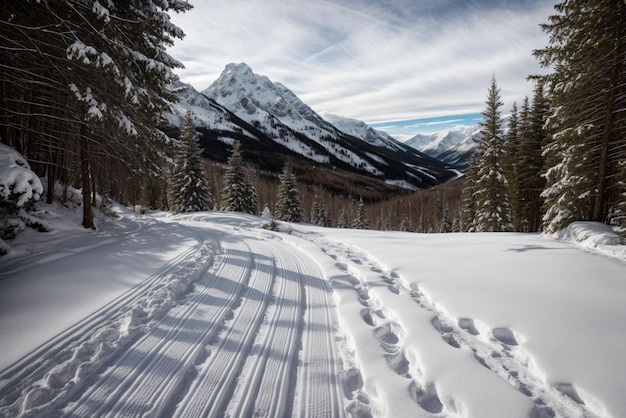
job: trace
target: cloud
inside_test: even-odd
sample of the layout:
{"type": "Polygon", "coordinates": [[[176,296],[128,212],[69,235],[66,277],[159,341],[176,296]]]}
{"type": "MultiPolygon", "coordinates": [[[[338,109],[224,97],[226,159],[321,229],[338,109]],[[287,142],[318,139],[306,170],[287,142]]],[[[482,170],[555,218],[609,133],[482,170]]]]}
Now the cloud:
{"type": "Polygon", "coordinates": [[[531,51],[546,46],[548,40],[539,27],[552,12],[552,6],[544,1],[510,2],[506,0],[485,0],[466,2],[447,0],[392,0],[383,2],[359,0],[320,0],[298,1],[267,0],[263,2],[198,0],[189,13],[172,16],[174,23],[181,27],[188,36],[170,49],[170,53],[185,64],[186,69],[178,72],[181,78],[201,91],[209,86],[229,62],[246,62],[257,73],[284,84],[316,111],[338,114],[370,123],[479,112],[483,109],[491,74],[495,74],[507,107],[531,93],[532,85],[525,80],[529,74],[541,71],[531,51]]]}

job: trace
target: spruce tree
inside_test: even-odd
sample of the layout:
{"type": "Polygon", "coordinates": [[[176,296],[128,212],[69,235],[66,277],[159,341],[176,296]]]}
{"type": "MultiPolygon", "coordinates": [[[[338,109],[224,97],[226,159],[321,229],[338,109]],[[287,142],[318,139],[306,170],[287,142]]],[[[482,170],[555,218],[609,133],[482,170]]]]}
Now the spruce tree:
{"type": "Polygon", "coordinates": [[[448,206],[447,208],[447,204],[443,210],[444,212],[443,214],[439,232],[442,233],[447,233],[452,232],[452,222],[450,219],[448,206]]]}
{"type": "Polygon", "coordinates": [[[370,227],[369,219],[366,212],[364,202],[361,196],[359,203],[356,217],[352,220],[351,227],[357,229],[369,229],[370,227]]]}
{"type": "Polygon", "coordinates": [[[348,223],[347,216],[343,207],[342,207],[339,215],[337,221],[337,227],[340,228],[348,228],[348,223]]]}
{"type": "Polygon", "coordinates": [[[327,227],[331,227],[331,220],[328,208],[323,198],[319,195],[315,195],[314,201],[312,205],[310,220],[311,223],[317,225],[327,227]]]}
{"type": "Polygon", "coordinates": [[[210,185],[203,164],[202,151],[196,137],[195,128],[188,110],[178,143],[175,148],[174,165],[172,169],[169,198],[170,210],[174,213],[189,212],[209,210],[211,203],[210,185]]]}
{"type": "Polygon", "coordinates": [[[256,188],[246,172],[241,152],[240,142],[236,141],[234,145],[226,167],[224,178],[224,185],[221,196],[222,200],[222,210],[255,214],[258,214],[258,200],[256,188]]]}
{"type": "Polygon", "coordinates": [[[482,113],[484,118],[481,124],[481,137],[476,141],[481,151],[478,166],[476,185],[476,189],[474,193],[476,212],[475,225],[477,231],[486,232],[508,231],[512,229],[510,205],[508,195],[507,182],[502,165],[502,161],[504,153],[504,139],[501,124],[501,107],[503,103],[500,96],[500,92],[494,75],[491,80],[486,103],[487,107],[482,113]]]}
{"type": "Polygon", "coordinates": [[[547,165],[546,176],[544,223],[547,231],[552,232],[561,229],[574,220],[610,221],[609,214],[626,205],[624,184],[620,180],[626,155],[626,96],[622,87],[626,84],[626,72],[624,68],[626,61],[626,3],[622,0],[568,0],[555,5],[556,12],[542,28],[550,37],[548,47],[534,51],[542,66],[552,70],[549,74],[540,78],[551,87],[551,107],[547,125],[552,136],[543,149],[547,165]]]}
{"type": "MultiPolygon", "coordinates": [[[[508,129],[505,136],[505,142],[503,164],[503,169],[508,182],[508,191],[511,208],[511,220],[515,231],[521,231],[520,200],[520,194],[521,192],[519,183],[517,162],[520,139],[520,116],[518,112],[517,104],[514,102],[511,110],[511,114],[508,123],[508,129]]],[[[527,106],[527,97],[525,104],[527,106]]]]}
{"type": "Polygon", "coordinates": [[[301,222],[304,217],[302,203],[299,192],[297,188],[297,180],[295,174],[293,174],[288,164],[285,164],[282,172],[279,177],[279,181],[278,196],[275,211],[275,215],[276,219],[291,222],[301,222]]]}
{"type": "Polygon", "coordinates": [[[536,232],[540,230],[542,225],[541,221],[543,200],[541,194],[545,186],[545,180],[542,175],[544,168],[542,148],[546,138],[545,124],[548,110],[548,103],[545,97],[542,82],[535,85],[532,105],[529,106],[527,98],[524,104],[520,129],[520,139],[516,156],[515,170],[517,190],[517,214],[519,218],[519,230],[523,232],[536,232]]]}
{"type": "Polygon", "coordinates": [[[182,12],[193,8],[186,0],[154,1],[0,1],[0,37],[3,41],[0,51],[0,89],[3,98],[0,102],[0,128],[3,142],[23,147],[47,169],[51,193],[57,178],[82,188],[83,204],[83,226],[93,228],[93,213],[91,209],[96,191],[105,192],[112,182],[111,177],[121,172],[118,178],[137,177],[144,167],[154,167],[154,153],[162,141],[156,128],[175,97],[170,87],[175,75],[172,70],[183,66],[165,51],[174,39],[184,37],[183,31],[171,22],[169,13],[182,12]],[[78,178],[67,176],[67,172],[80,174],[78,178]]]}
{"type": "MultiPolygon", "coordinates": [[[[475,148],[470,158],[469,163],[464,176],[464,185],[461,196],[461,210],[460,229],[464,232],[475,232],[476,208],[476,202],[475,198],[479,159],[479,151],[475,148]]],[[[424,221],[423,216],[423,212],[421,212],[420,219],[420,230],[423,231],[423,227],[424,221]]]]}

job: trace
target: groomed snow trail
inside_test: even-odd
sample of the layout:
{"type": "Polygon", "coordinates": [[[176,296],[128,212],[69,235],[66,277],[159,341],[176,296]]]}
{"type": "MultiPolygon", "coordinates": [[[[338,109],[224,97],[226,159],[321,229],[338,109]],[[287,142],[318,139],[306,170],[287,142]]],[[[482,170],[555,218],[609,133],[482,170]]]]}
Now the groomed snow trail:
{"type": "Polygon", "coordinates": [[[211,244],[188,252],[174,260],[170,270],[196,268],[194,256],[203,270],[196,273],[193,289],[175,304],[171,301],[162,307],[165,313],[151,322],[144,308],[148,304],[157,310],[162,300],[147,285],[135,291],[137,297],[124,296],[112,303],[116,309],[128,313],[111,319],[113,308],[98,322],[88,321],[71,331],[72,338],[61,335],[53,345],[11,368],[14,383],[4,384],[3,398],[12,402],[0,406],[0,416],[134,417],[145,416],[211,417],[216,416],[343,416],[345,401],[340,381],[341,359],[335,340],[335,332],[338,327],[332,291],[316,261],[267,231],[211,224],[196,216],[188,218],[182,227],[199,229],[198,236],[211,237],[211,244]],[[33,369],[32,361],[53,355],[57,358],[33,369]],[[91,336],[76,343],[76,335],[84,332],[91,336]],[[119,338],[124,331],[128,337],[119,338]]]}

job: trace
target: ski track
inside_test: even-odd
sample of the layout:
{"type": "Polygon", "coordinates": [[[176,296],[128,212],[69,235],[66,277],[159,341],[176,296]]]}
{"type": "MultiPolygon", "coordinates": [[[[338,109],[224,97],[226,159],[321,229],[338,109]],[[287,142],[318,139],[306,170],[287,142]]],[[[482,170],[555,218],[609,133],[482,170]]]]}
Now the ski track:
{"type": "Polygon", "coordinates": [[[332,291],[319,265],[307,255],[268,232],[259,240],[259,232],[227,227],[216,228],[208,234],[204,232],[193,233],[197,238],[218,237],[220,248],[203,243],[172,260],[161,272],[2,372],[0,416],[128,417],[147,416],[207,417],[218,416],[343,416],[345,401],[340,383],[341,361],[335,339],[337,321],[332,291]],[[157,289],[174,285],[176,298],[166,301],[157,289]],[[170,279],[176,275],[192,279],[194,289],[189,293],[189,283],[180,284],[170,279]]]}
{"type": "Polygon", "coordinates": [[[197,278],[201,270],[212,261],[215,244],[212,240],[199,241],[207,236],[196,233],[199,243],[171,260],[159,271],[115,300],[41,346],[18,361],[0,372],[0,417],[29,416],[48,416],[77,392],[88,378],[154,322],[185,293],[185,289],[197,278]]]}
{"type": "MultiPolygon", "coordinates": [[[[522,394],[530,399],[534,405],[530,416],[537,418],[551,417],[580,418],[604,416],[602,404],[571,383],[548,384],[534,369],[532,357],[522,346],[523,340],[510,328],[489,329],[476,318],[454,318],[447,314],[444,308],[430,299],[416,282],[409,283],[395,272],[386,271],[376,259],[357,247],[317,237],[313,234],[297,234],[302,238],[313,243],[334,260],[337,266],[349,276],[334,284],[332,288],[338,288],[350,283],[361,307],[360,311],[353,309],[353,314],[360,315],[365,324],[371,328],[371,340],[380,345],[380,356],[386,360],[389,367],[400,379],[424,416],[463,417],[467,415],[462,402],[455,401],[454,394],[438,393],[436,382],[428,380],[422,371],[414,353],[420,347],[411,347],[404,339],[405,332],[397,313],[393,308],[394,304],[410,298],[416,305],[416,313],[431,315],[430,325],[436,330],[447,345],[460,350],[471,350],[474,360],[501,378],[522,394]]],[[[385,392],[385,388],[373,385],[374,393],[368,394],[362,376],[366,376],[368,365],[358,363],[348,371],[349,389],[356,389],[355,396],[357,405],[352,415],[360,417],[385,416],[389,413],[376,406],[376,397],[385,392]]],[[[410,319],[404,323],[414,323],[414,319],[410,319]]],[[[388,394],[396,389],[388,389],[388,394]]],[[[350,335],[349,329],[343,331],[350,335]]]]}

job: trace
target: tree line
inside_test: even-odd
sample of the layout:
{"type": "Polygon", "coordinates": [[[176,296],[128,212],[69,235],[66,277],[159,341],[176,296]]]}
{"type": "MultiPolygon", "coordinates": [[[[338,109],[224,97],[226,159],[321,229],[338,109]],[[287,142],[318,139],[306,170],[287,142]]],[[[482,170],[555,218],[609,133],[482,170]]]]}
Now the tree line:
{"type": "Polygon", "coordinates": [[[556,13],[541,27],[550,37],[549,46],[534,52],[541,65],[550,70],[546,75],[534,76],[535,88],[532,102],[525,98],[519,113],[516,105],[512,107],[507,134],[502,128],[500,91],[494,76],[489,87],[478,146],[467,171],[462,200],[462,215],[463,231],[557,231],[577,220],[588,220],[626,227],[626,36],[626,3],[616,0],[571,0],[555,5],[556,13]]]}
{"type": "Polygon", "coordinates": [[[97,1],[56,0],[50,1],[21,0],[0,2],[0,136],[2,141],[26,156],[37,174],[47,179],[48,190],[45,194],[49,202],[54,198],[55,184],[75,185],[82,189],[83,226],[93,227],[92,205],[96,203],[96,194],[108,196],[133,187],[140,175],[161,170],[161,151],[168,146],[166,137],[157,130],[163,113],[175,98],[169,87],[175,76],[172,70],[183,66],[165,51],[175,39],[184,37],[182,30],[171,23],[169,13],[187,11],[193,6],[182,0],[155,1],[151,0],[97,1]]]}
{"type": "Polygon", "coordinates": [[[626,225],[626,83],[624,33],[626,5],[622,0],[572,0],[555,5],[555,12],[542,27],[549,36],[549,45],[533,52],[548,74],[531,77],[535,82],[533,97],[513,105],[506,130],[502,121],[502,100],[494,75],[489,86],[478,145],[466,174],[462,194],[459,186],[446,186],[390,200],[371,198],[372,192],[366,185],[349,196],[338,196],[309,183],[299,183],[291,165],[276,180],[271,173],[257,173],[245,166],[240,148],[235,144],[222,176],[206,170],[207,162],[201,159],[192,125],[183,127],[179,140],[172,140],[158,130],[162,116],[176,98],[170,87],[175,77],[172,70],[183,66],[166,53],[166,48],[185,34],[171,22],[168,13],[188,11],[191,7],[185,0],[129,1],[61,0],[50,2],[28,0],[0,3],[0,86],[0,139],[27,157],[35,173],[47,180],[46,199],[53,200],[55,184],[75,185],[82,190],[84,227],[93,227],[92,207],[98,195],[131,202],[141,200],[146,207],[169,209],[174,212],[217,209],[257,213],[267,205],[277,218],[306,220],[321,225],[431,232],[464,231],[557,231],[576,219],[626,225]]]}

